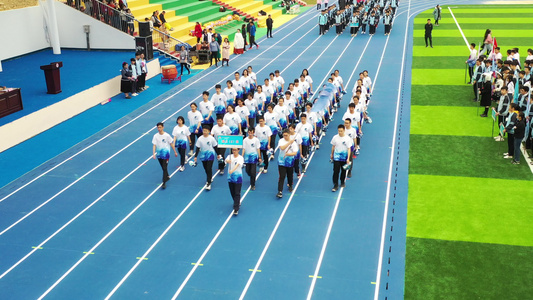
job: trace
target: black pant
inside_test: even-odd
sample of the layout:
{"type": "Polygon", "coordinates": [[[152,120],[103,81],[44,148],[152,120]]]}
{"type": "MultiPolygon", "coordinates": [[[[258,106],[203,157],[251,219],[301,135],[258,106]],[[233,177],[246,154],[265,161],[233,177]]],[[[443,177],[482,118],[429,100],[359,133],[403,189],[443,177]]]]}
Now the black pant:
{"type": "Polygon", "coordinates": [[[211,66],[214,58],[215,60],[215,65],[218,66],[218,51],[213,51],[212,53],[211,51],[210,60],[210,64],[211,66]]]}
{"type": "Polygon", "coordinates": [[[300,159],[295,159],[294,162],[294,168],[293,166],[295,174],[299,175],[300,173],[300,159]]]}
{"type": "Polygon", "coordinates": [[[179,148],[177,149],[180,155],[180,166],[184,166],[186,158],[186,148],[179,148]]]}
{"type": "Polygon", "coordinates": [[[439,20],[437,18],[434,23],[436,24],[434,25],[438,25],[439,20]]]}
{"type": "Polygon", "coordinates": [[[142,73],[142,74],[138,76],[137,89],[138,90],[139,90],[145,87],[146,73],[142,73]]]}
{"type": "Polygon", "coordinates": [[[326,25],[319,25],[319,34],[322,35],[325,33],[326,29],[326,25]]]}
{"type": "Polygon", "coordinates": [[[165,182],[169,180],[168,167],[168,159],[158,159],[159,162],[163,171],[163,174],[162,181],[165,182]]]}
{"type": "Polygon", "coordinates": [[[376,26],[374,25],[369,25],[369,34],[375,34],[376,26]]]}
{"type": "Polygon", "coordinates": [[[201,37],[197,37],[197,44],[199,44],[201,39],[201,37]]]}
{"type": "Polygon", "coordinates": [[[350,33],[353,35],[357,34],[359,27],[351,27],[350,29],[350,33]]]}
{"type": "Polygon", "coordinates": [[[260,150],[262,159],[264,164],[264,169],[267,170],[268,168],[269,163],[269,159],[267,154],[267,150],[260,150]]]}
{"type": "MultiPolygon", "coordinates": [[[[508,155],[514,157],[515,148],[514,141],[514,133],[509,133],[509,132],[507,133],[508,137],[508,155]]],[[[518,161],[518,159],[516,158],[513,159],[516,161],[518,161]]]]}
{"type": "Polygon", "coordinates": [[[337,26],[336,24],[336,32],[337,34],[341,34],[342,32],[342,25],[338,24],[337,26]]]}
{"type": "MultiPolygon", "coordinates": [[[[217,148],[217,156],[220,155],[223,159],[225,156],[226,148],[217,148]]],[[[218,163],[218,169],[221,171],[223,171],[225,166],[225,162],[223,161],[218,163]]]]}
{"type": "Polygon", "coordinates": [[[286,176],[287,178],[288,183],[292,188],[293,182],[293,167],[278,166],[279,175],[278,186],[278,191],[281,192],[283,191],[283,186],[285,179],[286,176]]]}
{"type": "Polygon", "coordinates": [[[183,68],[185,67],[189,73],[190,74],[191,72],[188,66],[188,63],[184,62],[186,63],[180,63],[181,67],[180,75],[181,74],[183,74],[183,68]]]}
{"type": "Polygon", "coordinates": [[[272,27],[267,27],[267,37],[268,37],[272,38],[272,27]]]}
{"type": "Polygon", "coordinates": [[[242,183],[236,183],[228,182],[230,193],[232,197],[234,203],[233,205],[233,209],[238,212],[240,205],[241,193],[242,183]]]}
{"type": "Polygon", "coordinates": [[[429,40],[429,44],[432,48],[432,36],[430,35],[425,35],[425,43],[427,48],[428,46],[428,38],[429,40]]]}
{"type": "Polygon", "coordinates": [[[340,173],[340,178],[341,184],[345,184],[346,172],[342,167],[346,164],[346,161],[334,161],[333,168],[333,182],[334,186],[338,186],[339,175],[340,173]]]}
{"type": "Polygon", "coordinates": [[[203,166],[206,174],[206,182],[209,184],[211,184],[212,176],[212,172],[213,160],[208,160],[210,161],[202,161],[203,166]]]}
{"type": "MultiPolygon", "coordinates": [[[[190,136],[191,141],[190,148],[191,151],[195,151],[195,142],[197,138],[198,137],[201,135],[194,132],[192,132],[190,136]]],[[[201,133],[201,129],[200,127],[200,131],[201,133]]]]}
{"type": "Polygon", "coordinates": [[[250,182],[251,186],[255,186],[256,180],[257,168],[257,164],[247,163],[246,166],[245,170],[248,176],[250,176],[250,182]]]}
{"type": "Polygon", "coordinates": [[[474,84],[473,85],[474,95],[476,100],[480,99],[479,98],[479,89],[481,85],[481,83],[477,82],[474,84]]]}
{"type": "Polygon", "coordinates": [[[251,49],[253,45],[256,45],[258,47],[257,43],[255,41],[255,36],[250,35],[249,37],[250,43],[250,47],[251,49]]]}
{"type": "Polygon", "coordinates": [[[309,153],[309,147],[311,146],[302,145],[302,157],[307,157],[309,153]]]}
{"type": "Polygon", "coordinates": [[[468,70],[468,74],[469,72],[470,81],[468,82],[472,82],[472,78],[474,73],[474,69],[473,65],[471,68],[469,65],[468,70]]]}
{"type": "Polygon", "coordinates": [[[366,31],[366,24],[362,24],[361,28],[362,27],[361,29],[364,34],[366,31]]]}
{"type": "Polygon", "coordinates": [[[390,29],[391,27],[392,26],[388,25],[383,26],[385,27],[385,34],[386,34],[390,33],[390,29]]]}
{"type": "Polygon", "coordinates": [[[273,149],[275,149],[275,145],[276,145],[275,143],[277,134],[272,134],[270,137],[270,144],[273,149]]]}

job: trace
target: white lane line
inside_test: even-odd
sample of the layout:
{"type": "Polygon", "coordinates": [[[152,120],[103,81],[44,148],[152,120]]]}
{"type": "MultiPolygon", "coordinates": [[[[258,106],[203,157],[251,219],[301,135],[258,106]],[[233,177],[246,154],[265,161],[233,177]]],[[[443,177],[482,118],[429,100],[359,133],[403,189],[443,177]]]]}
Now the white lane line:
{"type": "MultiPolygon", "coordinates": [[[[77,179],[66,187],[44,202],[21,218],[7,228],[0,232],[0,236],[11,229],[19,223],[51,201],[75,184],[97,169],[101,166],[120,153],[125,150],[133,144],[155,129],[157,127],[153,127],[146,132],[111,156],[106,159],[95,167],[77,179]]],[[[193,102],[201,96],[197,96],[186,105],[181,108],[162,121],[165,122],[171,118],[185,108],[189,106],[189,104],[193,102]]],[[[296,28],[283,38],[271,46],[269,49],[289,36],[294,32],[310,21],[311,19],[296,28]]],[[[238,70],[248,65],[253,61],[265,53],[266,51],[256,56],[251,60],[246,63],[242,64],[240,68],[234,70],[238,70]]],[[[228,78],[234,74],[232,73],[225,77],[222,81],[228,78]]],[[[174,95],[172,95],[165,99],[164,102],[168,99],[174,95]]],[[[192,83],[183,89],[185,89],[194,83],[192,83]]],[[[210,74],[209,73],[198,80],[210,74]]],[[[161,103],[157,104],[156,106],[161,104],[161,103]]],[[[269,64],[273,62],[271,61],[269,64]]]]}
{"type": "Polygon", "coordinates": [[[330,221],[322,247],[319,257],[319,259],[317,263],[309,291],[306,299],[309,300],[311,299],[318,276],[323,258],[329,239],[334,222],[342,194],[345,188],[341,188],[339,192],[330,221]]]}
{"type": "MultiPolygon", "coordinates": [[[[178,91],[171,95],[166,98],[159,103],[148,109],[141,114],[132,119],[93,143],[63,161],[57,165],[46,171],[40,175],[34,178],[28,182],[7,195],[0,199],[0,203],[35,181],[52,171],[66,162],[77,156],[110,136],[128,125],[149,112],[157,107],[175,96],[188,88],[192,85],[200,81],[212,73],[218,70],[217,67],[206,74],[202,76],[178,91]]],[[[307,12],[282,25],[282,28],[278,28],[277,31],[284,30],[282,29],[290,28],[288,25],[294,22],[308,13],[314,11],[310,8],[307,12]]],[[[284,37],[274,44],[270,46],[263,52],[261,54],[269,50],[280,42],[286,38],[284,37]]],[[[236,59],[241,56],[234,56],[230,61],[236,59]]],[[[256,58],[242,65],[241,67],[248,64],[256,58]]],[[[289,35],[297,29],[301,27],[300,26],[285,36],[289,35]]],[[[192,101],[185,105],[182,109],[187,107],[192,101]]],[[[156,127],[152,127],[148,132],[153,130],[156,127]]],[[[176,111],[173,115],[179,112],[181,109],[176,111]]],[[[234,70],[236,71],[240,69],[240,68],[234,70]]],[[[122,148],[120,152],[123,150],[122,148]]]]}
{"type": "MultiPolygon", "coordinates": [[[[177,298],[184,288],[194,273],[205,257],[224,229],[227,225],[233,214],[230,214],[224,223],[209,244],[195,264],[194,263],[193,267],[172,298],[173,300],[177,298]]],[[[282,73],[295,61],[317,41],[321,36],[320,36],[315,39],[315,41],[308,46],[305,50],[301,52],[299,56],[292,61],[287,67],[282,70],[282,73]]],[[[249,187],[241,200],[241,204],[243,202],[251,187],[249,187]]],[[[322,51],[322,53],[317,57],[321,57],[324,54],[328,47],[322,51]]],[[[257,180],[261,174],[256,177],[256,181],[257,180]]],[[[311,28],[312,29],[306,33],[308,33],[315,28],[311,28]]],[[[295,45],[301,38],[294,43],[295,45]]],[[[277,146],[276,148],[275,152],[277,150],[277,146]]]]}
{"type": "Polygon", "coordinates": [[[465,36],[452,11],[451,7],[448,7],[449,10],[451,15],[455,22],[465,42],[468,49],[469,49],[469,45],[468,41],[465,36]]]}
{"type": "MultiPolygon", "coordinates": [[[[243,300],[256,274],[259,269],[262,262],[277,231],[294,196],[296,192],[303,177],[300,177],[296,185],[275,226],[255,266],[238,300],[243,300]]],[[[353,41],[353,36],[349,42],[332,66],[324,78],[319,86],[321,86],[324,81],[328,76],[353,41]]],[[[311,154],[308,163],[309,165],[316,151],[311,154]]],[[[331,45],[332,41],[325,50],[331,45]]],[[[320,140],[323,138],[321,136],[320,140]]]]}
{"type": "MultiPolygon", "coordinates": [[[[80,264],[106,240],[113,233],[127,220],[148,200],[158,191],[160,190],[160,186],[158,186],[141,202],[127,215],[118,223],[99,241],[89,250],[85,254],[82,258],[81,258],[66,272],[51,286],[37,299],[40,300],[47,296],[61,281],[65,278],[80,264]]],[[[196,195],[188,204],[182,211],[179,216],[181,217],[187,210],[195,201],[201,194],[205,188],[205,184],[200,191],[196,195]]],[[[212,177],[213,182],[219,172],[219,170],[212,177]]],[[[175,170],[171,176],[175,174],[179,170],[175,170]]],[[[145,257],[143,257],[139,260],[144,260],[145,257]]]]}
{"type": "Polygon", "coordinates": [[[391,187],[393,166],[396,141],[396,136],[398,125],[398,120],[401,97],[401,86],[403,82],[403,78],[407,43],[407,38],[409,34],[409,25],[411,17],[409,14],[411,7],[411,1],[409,1],[407,13],[407,19],[405,27],[405,33],[402,57],[401,70],[398,83],[398,93],[394,125],[391,149],[389,171],[387,186],[386,200],[385,201],[381,236],[380,249],[378,259],[378,265],[374,296],[374,300],[378,300],[379,296],[379,290],[380,288],[383,260],[385,237],[387,225],[388,212],[390,200],[390,191],[391,187]]]}

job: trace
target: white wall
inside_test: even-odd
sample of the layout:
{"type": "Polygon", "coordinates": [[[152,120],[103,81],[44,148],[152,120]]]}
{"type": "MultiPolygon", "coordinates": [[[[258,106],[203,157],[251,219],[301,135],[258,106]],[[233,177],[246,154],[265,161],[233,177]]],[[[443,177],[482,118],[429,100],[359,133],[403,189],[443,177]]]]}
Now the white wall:
{"type": "Polygon", "coordinates": [[[0,43],[0,60],[3,60],[43,49],[50,47],[50,43],[46,40],[45,27],[42,8],[37,6],[19,9],[4,11],[0,11],[0,37],[2,41],[0,43]]]}
{"type": "MultiPolygon", "coordinates": [[[[2,70],[1,61],[11,58],[47,48],[51,46],[47,38],[46,27],[44,19],[43,10],[42,6],[36,6],[27,8],[5,11],[0,11],[0,72],[2,70]]],[[[86,36],[83,29],[83,25],[91,25],[90,42],[92,49],[135,49],[135,43],[134,38],[127,34],[90,17],[85,14],[62,3],[56,1],[55,5],[60,39],[60,46],[66,48],[75,48],[86,49],[86,36]]]]}
{"type": "Polygon", "coordinates": [[[77,48],[86,49],[86,35],[84,31],[83,25],[90,25],[90,43],[91,49],[135,49],[135,41],[133,37],[123,32],[95,19],[60,2],[56,2],[56,10],[60,43],[61,47],[68,48],[77,48]]]}

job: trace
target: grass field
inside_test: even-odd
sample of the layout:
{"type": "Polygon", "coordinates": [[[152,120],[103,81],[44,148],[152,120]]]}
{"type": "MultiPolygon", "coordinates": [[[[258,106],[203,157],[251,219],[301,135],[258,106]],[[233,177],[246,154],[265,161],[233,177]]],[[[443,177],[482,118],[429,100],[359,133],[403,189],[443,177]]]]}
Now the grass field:
{"type": "MultiPolygon", "coordinates": [[[[511,165],[510,160],[502,159],[502,153],[507,151],[507,143],[497,143],[492,138],[492,119],[478,117],[482,110],[471,100],[474,96],[472,86],[465,84],[465,61],[469,54],[466,44],[446,5],[443,5],[441,25],[433,29],[433,48],[425,48],[423,25],[429,17],[433,20],[432,9],[419,14],[415,20],[413,47],[409,180],[406,257],[405,299],[531,299],[533,274],[529,271],[533,266],[533,227],[530,222],[533,209],[530,199],[533,188],[533,176],[523,157],[520,165],[511,165]]],[[[481,6],[454,6],[452,10],[468,41],[478,43],[482,40],[485,29],[491,28],[503,52],[510,47],[519,47],[525,60],[525,50],[533,46],[533,26],[529,19],[533,5],[511,6],[485,5],[481,6]]]]}

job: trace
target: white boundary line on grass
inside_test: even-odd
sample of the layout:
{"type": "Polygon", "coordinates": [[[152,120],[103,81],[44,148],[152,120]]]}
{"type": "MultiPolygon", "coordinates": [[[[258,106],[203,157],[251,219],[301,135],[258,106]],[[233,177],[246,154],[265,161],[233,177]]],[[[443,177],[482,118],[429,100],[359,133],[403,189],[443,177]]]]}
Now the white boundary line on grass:
{"type": "MultiPolygon", "coordinates": [[[[218,70],[218,68],[215,68],[181,89],[177,91],[152,107],[148,109],[139,115],[135,117],[111,132],[76,153],[45,172],[37,176],[12,192],[5,196],[0,199],[0,203],[11,196],[35,181],[43,176],[47,174],[68,161],[77,156],[110,136],[133,122],[157,107],[175,96],[201,80],[212,73],[218,70]]],[[[295,18],[288,22],[282,25],[283,28],[278,28],[277,31],[282,30],[288,28],[290,29],[288,25],[294,22],[308,13],[314,11],[310,8],[308,11],[295,18]]],[[[263,53],[269,50],[285,38],[284,37],[272,45],[248,62],[242,65],[247,65],[257,57],[258,57],[263,53]]],[[[126,148],[129,147],[130,144],[116,153],[117,154],[121,152],[126,148]]],[[[185,105],[182,109],[191,104],[194,100],[185,105]]],[[[235,56],[229,61],[236,59],[241,56],[235,56]]],[[[147,133],[153,130],[156,127],[152,127],[147,133]]],[[[179,112],[181,109],[176,111],[173,115],[179,112]]],[[[295,30],[299,28],[298,26],[295,30]]],[[[289,33],[287,36],[291,34],[289,33]]]]}
{"type": "Polygon", "coordinates": [[[451,7],[448,6],[448,8],[452,17],[454,20],[464,40],[468,49],[469,49],[469,45],[468,41],[465,36],[452,11],[451,7]]]}
{"type": "MultiPolygon", "coordinates": [[[[114,154],[107,158],[89,171],[84,174],[47,200],[6,228],[0,232],[0,236],[7,232],[19,223],[28,217],[61,194],[75,184],[84,178],[114,157],[151,132],[156,127],[152,127],[147,131],[114,154]]],[[[91,145],[89,147],[93,145],[112,134],[146,113],[169,99],[180,92],[184,90],[196,82],[215,71],[215,69],[197,80],[178,92],[168,97],[164,100],[122,126],[91,145]]],[[[247,65],[248,65],[267,51],[286,38],[292,33],[300,28],[311,20],[310,19],[292,31],[287,35],[268,48],[268,49],[254,57],[246,63],[242,64],[240,68],[234,69],[238,70],[247,65]]],[[[166,121],[179,112],[187,107],[201,96],[198,96],[162,121],[166,121]]],[[[4,199],[18,191],[20,188],[3,198],[4,199]]],[[[222,81],[230,77],[233,73],[223,78],[222,81]]],[[[32,182],[31,181],[24,185],[23,187],[32,182]]],[[[47,173],[43,173],[41,176],[45,175],[47,173]]]]}

